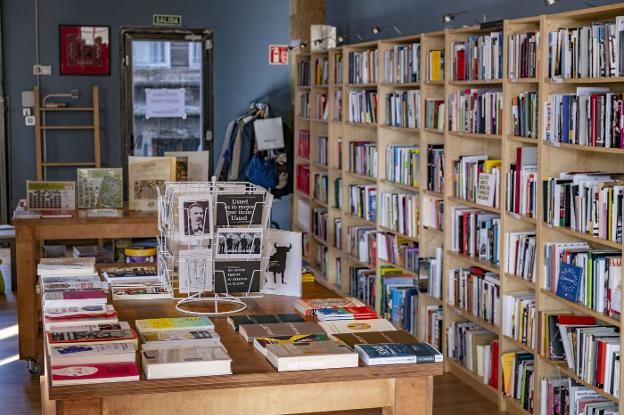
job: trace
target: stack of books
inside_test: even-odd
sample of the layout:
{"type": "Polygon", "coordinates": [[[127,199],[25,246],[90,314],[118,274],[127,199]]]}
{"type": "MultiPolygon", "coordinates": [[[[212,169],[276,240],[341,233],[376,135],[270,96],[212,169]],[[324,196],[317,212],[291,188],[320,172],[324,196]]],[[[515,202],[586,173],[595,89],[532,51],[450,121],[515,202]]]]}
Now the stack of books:
{"type": "Polygon", "coordinates": [[[537,341],[537,314],[535,294],[530,292],[517,292],[509,294],[504,294],[503,299],[502,311],[504,318],[502,328],[503,335],[510,337],[532,349],[536,347],[537,341]]]}
{"type": "Polygon", "coordinates": [[[524,232],[509,232],[505,235],[506,239],[505,272],[528,281],[535,282],[537,275],[537,267],[536,248],[537,244],[535,231],[528,231],[524,232]]]}
{"type": "Polygon", "coordinates": [[[351,254],[357,261],[368,264],[372,267],[376,266],[377,253],[377,249],[376,245],[377,241],[377,233],[375,227],[359,226],[347,226],[347,252],[351,254]]]}
{"type": "Polygon", "coordinates": [[[377,292],[376,285],[376,271],[367,267],[350,267],[349,269],[350,285],[349,283],[350,291],[350,295],[367,305],[374,308],[376,305],[377,292]]]}
{"type": "Polygon", "coordinates": [[[419,182],[420,174],[420,148],[415,145],[388,145],[386,148],[386,180],[418,188],[420,184],[419,182]]]}
{"type": "Polygon", "coordinates": [[[348,99],[348,122],[351,123],[372,124],[376,124],[377,120],[377,108],[378,104],[377,99],[377,92],[374,90],[354,90],[349,92],[348,99]]]}
{"type": "Polygon", "coordinates": [[[382,192],[380,202],[381,226],[388,228],[401,234],[413,238],[418,238],[419,234],[419,198],[417,194],[413,193],[392,193],[382,192]]]}
{"type": "Polygon", "coordinates": [[[412,240],[390,232],[377,232],[377,255],[379,259],[385,262],[396,265],[399,267],[415,273],[418,272],[419,252],[418,244],[412,240]]]}
{"type": "Polygon", "coordinates": [[[503,32],[493,32],[485,35],[471,35],[463,42],[454,42],[451,46],[453,57],[452,78],[457,81],[472,80],[485,80],[502,79],[503,65],[503,32]]]}
{"type": "Polygon", "coordinates": [[[155,264],[134,266],[130,264],[126,266],[106,266],[100,267],[100,274],[109,284],[113,300],[135,300],[139,299],[144,300],[171,298],[171,294],[163,286],[157,271],[155,264]]]}
{"type": "Polygon", "coordinates": [[[137,320],[135,325],[142,342],[142,350],[141,354],[143,370],[147,379],[157,379],[231,374],[231,359],[227,351],[221,342],[219,336],[214,330],[214,323],[205,316],[192,317],[164,318],[137,320]]]}
{"type": "Polygon", "coordinates": [[[349,69],[348,80],[349,84],[363,84],[376,83],[378,78],[378,53],[377,49],[369,49],[369,50],[349,52],[349,57],[348,55],[349,63],[348,65],[349,69]]]}
{"type": "Polygon", "coordinates": [[[518,401],[519,405],[525,410],[532,413],[535,405],[534,398],[535,392],[533,378],[535,375],[535,360],[533,354],[524,352],[509,352],[501,354],[501,361],[503,373],[503,393],[508,396],[518,401]]]}
{"type": "Polygon", "coordinates": [[[391,127],[415,129],[420,128],[420,90],[398,90],[386,96],[386,125],[391,127]]]}
{"type": "Polygon", "coordinates": [[[405,329],[418,336],[418,331],[420,290],[418,285],[419,281],[414,274],[408,274],[400,269],[390,265],[385,265],[380,268],[379,273],[381,277],[381,302],[380,309],[382,317],[386,318],[392,322],[394,326],[405,329]]]}
{"type": "Polygon", "coordinates": [[[448,123],[449,131],[461,133],[499,135],[502,133],[502,121],[503,99],[501,90],[467,88],[469,89],[460,90],[448,96],[448,123]]]}
{"type": "Polygon", "coordinates": [[[415,83],[420,81],[420,43],[413,43],[411,44],[395,45],[393,48],[384,52],[384,71],[383,75],[384,83],[415,83]]]}

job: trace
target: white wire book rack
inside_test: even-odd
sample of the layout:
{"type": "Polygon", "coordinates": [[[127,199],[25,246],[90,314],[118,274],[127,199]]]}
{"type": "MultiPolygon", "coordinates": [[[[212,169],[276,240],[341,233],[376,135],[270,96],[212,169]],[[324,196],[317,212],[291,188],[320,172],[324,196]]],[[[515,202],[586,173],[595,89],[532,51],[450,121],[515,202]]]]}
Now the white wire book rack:
{"type": "Polygon", "coordinates": [[[245,299],[260,297],[259,291],[268,262],[263,249],[269,223],[273,196],[264,188],[245,182],[219,182],[213,177],[211,182],[168,182],[158,196],[158,224],[160,235],[158,239],[158,271],[162,284],[177,302],[176,309],[184,313],[201,315],[224,315],[242,311],[247,307],[245,299]],[[206,303],[199,311],[190,309],[198,303],[206,303]]]}

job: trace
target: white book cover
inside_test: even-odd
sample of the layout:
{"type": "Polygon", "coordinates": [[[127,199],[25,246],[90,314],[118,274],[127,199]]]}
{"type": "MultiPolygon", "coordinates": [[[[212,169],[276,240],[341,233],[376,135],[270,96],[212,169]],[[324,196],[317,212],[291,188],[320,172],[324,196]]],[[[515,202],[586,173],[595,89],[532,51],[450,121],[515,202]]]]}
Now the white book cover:
{"type": "Polygon", "coordinates": [[[269,229],[267,232],[267,238],[265,243],[263,256],[268,258],[268,265],[264,275],[264,279],[261,292],[265,294],[273,294],[300,297],[302,292],[302,252],[301,233],[269,229]]]}
{"type": "Polygon", "coordinates": [[[224,347],[219,344],[194,347],[166,348],[155,350],[146,350],[142,351],[142,362],[144,371],[148,379],[158,379],[178,377],[205,376],[231,374],[231,359],[224,347]]]}
{"type": "Polygon", "coordinates": [[[171,151],[163,153],[167,157],[175,157],[176,161],[176,181],[181,182],[204,182],[209,181],[209,161],[210,163],[209,151],[171,151]]]}
{"type": "Polygon", "coordinates": [[[86,343],[78,345],[64,345],[52,346],[49,348],[51,363],[54,365],[88,363],[104,363],[127,362],[135,362],[136,347],[133,344],[125,343],[92,344],[86,343]]]}
{"type": "Polygon", "coordinates": [[[397,329],[388,320],[384,319],[370,319],[368,320],[350,320],[338,321],[320,322],[319,324],[328,335],[343,333],[377,332],[378,331],[392,331],[397,329]]]}

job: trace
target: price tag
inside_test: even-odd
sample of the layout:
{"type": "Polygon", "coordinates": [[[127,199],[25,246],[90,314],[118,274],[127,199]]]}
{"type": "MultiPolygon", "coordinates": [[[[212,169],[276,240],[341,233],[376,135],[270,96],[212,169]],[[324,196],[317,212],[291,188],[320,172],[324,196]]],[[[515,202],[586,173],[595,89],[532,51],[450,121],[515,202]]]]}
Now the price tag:
{"type": "Polygon", "coordinates": [[[555,76],[551,78],[551,82],[553,83],[557,83],[558,84],[563,82],[563,80],[561,76],[555,76]]]}

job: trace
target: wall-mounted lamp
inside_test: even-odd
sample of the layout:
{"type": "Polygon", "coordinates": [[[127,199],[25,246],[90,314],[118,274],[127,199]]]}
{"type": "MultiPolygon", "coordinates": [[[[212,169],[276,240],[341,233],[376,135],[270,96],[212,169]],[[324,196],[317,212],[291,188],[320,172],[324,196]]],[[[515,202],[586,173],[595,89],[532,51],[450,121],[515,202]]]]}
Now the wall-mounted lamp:
{"type": "Polygon", "coordinates": [[[349,34],[339,35],[337,37],[337,43],[341,44],[345,42],[347,40],[355,38],[356,39],[361,41],[363,38],[360,34],[356,33],[347,33],[349,34]]]}
{"type": "MultiPolygon", "coordinates": [[[[544,0],[545,7],[546,6],[551,6],[558,2],[558,0],[544,0]]],[[[584,0],[585,5],[586,5],[589,7],[596,7],[596,5],[589,2],[590,1],[584,0]]]]}
{"type": "Polygon", "coordinates": [[[308,44],[308,42],[300,40],[301,39],[297,39],[290,41],[289,45],[287,49],[290,51],[297,48],[302,49],[306,48],[308,44]]]}
{"type": "Polygon", "coordinates": [[[462,11],[461,11],[450,13],[445,13],[442,17],[443,24],[444,23],[449,23],[454,20],[457,16],[464,14],[470,14],[468,11],[464,10],[462,11]]]}
{"type": "Polygon", "coordinates": [[[384,30],[389,29],[393,29],[396,33],[401,34],[403,33],[395,26],[393,25],[389,25],[383,26],[375,25],[371,27],[371,32],[376,35],[383,32],[384,30]]]}

